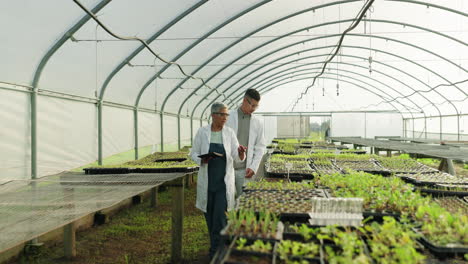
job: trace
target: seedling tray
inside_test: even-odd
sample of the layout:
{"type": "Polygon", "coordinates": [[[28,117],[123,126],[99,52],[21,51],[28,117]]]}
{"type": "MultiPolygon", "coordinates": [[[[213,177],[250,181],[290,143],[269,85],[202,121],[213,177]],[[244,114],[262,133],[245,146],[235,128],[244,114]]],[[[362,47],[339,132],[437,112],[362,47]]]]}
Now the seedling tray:
{"type": "MultiPolygon", "coordinates": [[[[457,245],[452,247],[442,246],[435,244],[422,235],[418,240],[422,245],[432,253],[438,257],[442,257],[443,258],[451,256],[458,255],[463,256],[463,255],[468,253],[468,245],[466,246],[457,245]]],[[[414,228],[413,227],[413,231],[420,233],[420,231],[414,228]]]]}
{"type": "MultiPolygon", "coordinates": [[[[299,224],[292,224],[284,228],[283,236],[283,240],[289,240],[308,243],[310,242],[314,243],[320,243],[320,240],[316,237],[312,237],[310,240],[306,241],[303,236],[299,233],[294,231],[290,226],[294,225],[299,226],[299,224]]],[[[334,242],[330,240],[325,240],[323,244],[330,245],[334,244],[334,242]]],[[[310,225],[309,223],[308,223],[305,224],[310,228],[319,228],[323,226],[310,225]]]]}
{"type": "Polygon", "coordinates": [[[234,248],[236,239],[234,239],[228,249],[224,257],[220,263],[232,264],[236,264],[259,263],[274,263],[275,259],[274,257],[276,250],[276,243],[273,244],[273,249],[271,253],[255,252],[256,251],[239,250],[234,248]],[[259,260],[264,258],[264,261],[259,260]],[[255,258],[261,258],[259,259],[253,259],[255,258]],[[247,258],[245,260],[242,258],[247,258]]]}
{"type": "Polygon", "coordinates": [[[221,239],[225,241],[225,244],[230,244],[236,238],[245,238],[249,241],[261,240],[266,241],[273,243],[275,243],[275,242],[283,239],[284,225],[281,221],[279,221],[277,226],[277,230],[276,234],[272,237],[267,237],[267,238],[259,236],[251,235],[252,234],[247,235],[239,234],[233,235],[227,234],[227,230],[228,230],[231,224],[229,222],[227,226],[220,231],[221,239]]]}
{"type": "MultiPolygon", "coordinates": [[[[283,173],[269,172],[267,170],[267,177],[274,178],[282,178],[287,179],[287,172],[283,173]]],[[[300,174],[290,173],[289,175],[289,179],[292,181],[302,181],[304,178],[304,174],[300,174]]]]}

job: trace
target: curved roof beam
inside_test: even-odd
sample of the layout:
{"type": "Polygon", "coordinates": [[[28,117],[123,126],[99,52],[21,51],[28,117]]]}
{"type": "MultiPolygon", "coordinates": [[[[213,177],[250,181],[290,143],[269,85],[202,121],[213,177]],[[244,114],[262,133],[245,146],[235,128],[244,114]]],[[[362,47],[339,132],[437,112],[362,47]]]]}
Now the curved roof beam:
{"type": "MultiPolygon", "coordinates": [[[[91,19],[86,13],[79,21],[63,34],[61,38],[52,46],[42,58],[34,74],[32,85],[33,88],[36,88],[39,82],[42,72],[49,60],[55,53],[58,49],[62,47],[65,42],[69,40],[71,36],[79,30],[85,23],[91,19]]],[[[110,0],[101,0],[92,10],[93,13],[97,13],[109,3],[112,1],[110,0]]]]}
{"type": "MultiPolygon", "coordinates": [[[[265,46],[270,43],[285,37],[305,30],[323,26],[333,24],[345,22],[349,21],[353,21],[353,18],[348,20],[338,21],[329,22],[309,27],[304,28],[291,32],[269,41],[264,43],[253,49],[245,53],[232,61],[207,79],[207,82],[216,75],[241,58],[254,51],[260,48],[265,46]]],[[[301,44],[305,42],[328,37],[341,36],[341,34],[335,34],[331,35],[322,36],[300,41],[286,46],[275,50],[255,60],[232,74],[224,81],[217,86],[219,87],[224,84],[227,80],[246,68],[251,64],[260,60],[267,56],[286,48],[301,44]]],[[[402,23],[393,21],[381,20],[364,20],[366,21],[379,22],[384,23],[397,24],[412,27],[437,34],[455,41],[460,43],[464,45],[468,45],[465,43],[459,40],[438,32],[425,28],[409,24],[402,23]]],[[[426,51],[425,49],[419,47],[412,44],[389,38],[382,37],[378,36],[380,38],[408,45],[421,50],[426,51]]],[[[188,96],[190,97],[203,86],[199,86],[188,96]]],[[[350,35],[358,35],[368,37],[378,37],[359,34],[347,34],[350,35]]],[[[187,98],[183,101],[182,105],[189,99],[187,98]]],[[[450,60],[444,58],[444,60],[450,62],[450,60]]],[[[178,88],[181,85],[178,85],[174,90],[178,88]]],[[[207,96],[212,93],[210,91],[207,96]]],[[[435,53],[429,52],[434,55],[435,53]]],[[[440,56],[437,53],[436,56],[440,56]]],[[[460,90],[461,92],[460,88],[456,87],[460,90]]],[[[455,66],[459,67],[458,65],[455,66]]]]}
{"type": "MultiPolygon", "coordinates": [[[[99,97],[102,101],[105,92],[110,82],[117,73],[129,62],[137,55],[143,50],[145,49],[145,45],[141,45],[137,48],[128,56],[122,61],[121,61],[117,67],[113,69],[111,73],[107,76],[101,88],[99,97]]],[[[170,28],[188,15],[199,7],[209,1],[207,0],[203,0],[198,2],[185,11],[179,15],[150,37],[146,42],[149,44],[151,43],[170,28]]]]}
{"type": "MultiPolygon", "coordinates": [[[[293,82],[304,80],[308,80],[312,78],[313,78],[313,76],[309,76],[311,77],[300,78],[285,82],[277,85],[264,87],[261,92],[263,94],[265,94],[274,89],[280,86],[293,82]]],[[[350,81],[340,80],[340,82],[342,81],[346,83],[349,83],[367,91],[373,94],[378,96],[378,97],[382,98],[383,101],[386,102],[391,105],[402,115],[401,111],[396,108],[392,103],[391,100],[386,100],[386,98],[382,96],[377,93],[373,92],[362,86],[351,82],[350,81]]],[[[319,78],[331,80],[336,81],[336,78],[326,77],[321,77],[321,76],[317,78],[319,78]]]]}
{"type": "MultiPolygon", "coordinates": [[[[344,83],[348,83],[366,91],[379,97],[390,105],[402,116],[403,116],[402,112],[395,106],[393,104],[391,101],[379,94],[370,90],[365,87],[350,81],[340,79],[340,83],[342,80],[344,83]]],[[[280,86],[290,83],[305,80],[309,80],[313,78],[315,76],[308,76],[310,77],[298,78],[272,86],[263,87],[261,92],[263,94],[267,93],[272,90],[280,86]]],[[[326,80],[331,80],[336,81],[336,76],[335,78],[329,77],[323,77],[322,76],[318,77],[318,78],[326,80]]],[[[376,87],[371,85],[371,87],[375,88],[376,87]]],[[[342,76],[346,76],[344,75],[339,75],[342,76]]],[[[326,73],[327,75],[330,73],[326,73]]],[[[283,80],[287,80],[287,77],[286,79],[283,80]]]]}
{"type": "MultiPolygon", "coordinates": [[[[463,13],[452,9],[441,6],[421,2],[417,1],[412,1],[408,1],[415,4],[423,5],[429,7],[429,6],[445,10],[446,11],[451,12],[465,16],[468,16],[468,14],[463,13]]],[[[310,11],[311,10],[307,9],[302,11],[280,19],[275,21],[248,34],[239,40],[238,42],[259,31],[266,27],[268,27],[278,22],[295,15],[310,11]]],[[[409,24],[399,23],[405,25],[411,26],[434,33],[438,34],[464,44],[464,43],[456,39],[438,32],[428,29],[409,24]]],[[[169,94],[164,101],[164,105],[169,97],[184,83],[189,79],[187,78],[177,85],[169,94]]],[[[195,70],[193,74],[198,71],[207,64],[213,59],[217,57],[220,53],[216,54],[210,59],[203,64],[197,69],[195,70]]],[[[179,116],[184,103],[189,99],[187,97],[179,108],[178,114],[179,116]]],[[[274,41],[282,37],[279,37],[260,46],[258,48],[274,41]]],[[[407,2],[407,0],[392,0],[399,2],[407,2]]],[[[199,88],[192,92],[188,97],[191,97],[199,88]]],[[[226,48],[227,50],[231,46],[236,44],[236,42],[226,48]]],[[[320,6],[315,9],[323,8],[325,6],[320,6]]],[[[230,63],[231,64],[240,58],[240,57],[230,63]]],[[[243,55],[244,56],[251,52],[251,51],[243,55]]],[[[333,5],[337,3],[332,3],[333,5]]],[[[225,68],[221,69],[222,70],[225,68]]]]}
{"type": "MultiPolygon", "coordinates": [[[[340,75],[335,72],[324,72],[324,74],[329,75],[334,75],[340,77],[340,81],[342,80],[341,77],[344,77],[364,84],[373,88],[377,90],[381,93],[386,95],[388,100],[393,97],[387,93],[383,90],[372,84],[371,84],[353,76],[341,74],[343,72],[349,73],[363,77],[371,81],[375,81],[381,85],[395,91],[394,89],[383,83],[370,77],[357,73],[353,71],[344,70],[340,70],[340,75]]],[[[316,67],[314,68],[304,69],[294,72],[284,74],[280,77],[275,78],[274,82],[269,84],[262,87],[258,87],[257,90],[260,92],[268,88],[284,81],[290,79],[302,76],[306,76],[312,74],[320,72],[321,67],[316,67]]],[[[395,102],[400,105],[404,108],[411,114],[410,108],[414,110],[414,108],[400,102],[395,102]]],[[[235,102],[231,102],[233,103],[228,104],[229,106],[233,106],[235,102]]],[[[419,110],[424,114],[421,108],[419,110]]],[[[392,102],[388,103],[393,106],[392,102]]],[[[381,98],[386,98],[382,96],[381,98]]],[[[411,100],[410,102],[414,104],[411,100]]],[[[402,111],[398,110],[400,113],[402,111]]]]}
{"type": "MultiPolygon", "coordinates": [[[[342,0],[344,1],[339,1],[325,4],[306,9],[286,16],[276,20],[272,22],[254,30],[242,37],[230,44],[222,50],[217,53],[207,60],[190,74],[194,75],[199,71],[210,62],[229,49],[244,40],[258,32],[273,25],[282,21],[301,14],[334,5],[355,2],[360,0],[342,0]]],[[[181,82],[167,95],[162,104],[161,110],[162,112],[168,100],[175,91],[182,86],[185,82],[189,80],[189,78],[186,78],[181,82]]],[[[145,84],[140,93],[140,97],[143,91],[151,82],[145,84]]],[[[160,74],[155,74],[151,81],[155,79],[160,74]]],[[[195,93],[193,92],[187,97],[190,97],[195,93]]],[[[212,78],[210,77],[206,82],[207,82],[212,78]]],[[[222,71],[225,67],[221,69],[222,71]]],[[[186,98],[184,102],[188,99],[186,98]]],[[[199,88],[195,89],[198,90],[199,88]]],[[[180,110],[179,113],[180,116],[180,110]]]]}
{"type": "MultiPolygon", "coordinates": [[[[354,48],[371,50],[383,53],[392,56],[396,57],[414,64],[426,70],[443,79],[448,82],[445,78],[433,71],[418,63],[408,59],[392,53],[377,49],[365,47],[351,46],[343,45],[342,48],[354,48]]],[[[281,48],[267,54],[257,59],[240,69],[235,73],[228,77],[230,78],[239,72],[257,61],[258,61],[279,51],[280,50],[285,49],[297,44],[305,42],[301,41],[281,48]]],[[[243,79],[251,74],[256,71],[262,68],[267,66],[267,64],[256,69],[245,75],[236,82],[226,89],[227,90],[231,88],[243,79]]],[[[325,46],[313,48],[301,51],[302,53],[305,52],[318,49],[329,48],[334,47],[334,44],[329,46],[325,46]]],[[[271,63],[278,61],[287,57],[293,56],[297,54],[295,51],[294,53],[278,58],[270,62],[271,63]]],[[[193,109],[192,114],[194,113],[196,109],[200,104],[210,93],[207,93],[204,98],[201,99],[193,109]]],[[[314,39],[332,37],[340,34],[336,34],[334,35],[330,35],[318,37],[306,40],[307,41],[316,40],[314,39]]],[[[433,90],[438,94],[447,101],[451,102],[441,94],[436,90],[433,90]]],[[[459,112],[456,107],[451,103],[457,113],[459,112]]],[[[226,82],[228,80],[224,80],[218,87],[226,82]]],[[[217,96],[212,102],[220,96],[217,96]]],[[[233,94],[231,93],[228,98],[233,94]]],[[[249,82],[253,80],[252,78],[249,82]]]]}
{"type": "MultiPolygon", "coordinates": [[[[171,61],[176,61],[204,40],[217,31],[233,21],[242,16],[273,0],[265,0],[253,6],[252,6],[230,18],[219,25],[194,42],[174,57],[171,61]]],[[[135,103],[135,107],[137,107],[143,93],[150,84],[167,69],[171,66],[167,64],[162,68],[152,77],[144,84],[137,96],[135,103]]],[[[163,103],[161,107],[161,112],[163,112],[165,104],[163,103]]],[[[189,75],[193,75],[197,72],[193,72],[189,75]]]]}
{"type": "MultiPolygon", "coordinates": [[[[297,69],[301,68],[296,66],[291,68],[283,70],[282,75],[278,76],[274,74],[269,76],[265,78],[265,80],[270,79],[264,83],[259,85],[255,84],[250,87],[260,90],[265,86],[271,85],[278,82],[276,79],[284,77],[292,77],[289,75],[293,74],[313,70],[318,70],[322,67],[318,67],[302,69],[290,72],[285,72],[293,69],[297,69]],[[275,83],[269,83],[273,81],[275,83]]],[[[383,86],[387,87],[388,89],[393,91],[403,96],[403,94],[398,91],[399,90],[394,88],[376,79],[369,76],[358,73],[357,72],[343,69],[339,69],[340,72],[344,72],[353,74],[361,77],[367,79],[371,80],[378,83],[383,86]]],[[[405,98],[410,102],[416,107],[423,113],[424,113],[423,109],[412,100],[409,98],[405,98]]],[[[359,68],[366,68],[363,66],[357,65],[349,63],[345,63],[345,64],[359,68]]],[[[234,104],[238,97],[244,95],[241,93],[235,99],[231,101],[231,105],[234,104]]],[[[376,72],[384,75],[390,78],[394,78],[383,73],[376,71],[376,72]]],[[[314,64],[320,64],[324,62],[319,62],[314,64]]],[[[339,64],[335,62],[331,62],[329,63],[339,64]]],[[[310,65],[315,63],[311,63],[306,66],[310,65]]],[[[392,96],[387,94],[390,98],[392,96]]],[[[360,80],[359,78],[355,80],[360,80]]],[[[405,83],[399,81],[403,84],[405,83]]],[[[381,91],[384,93],[386,92],[381,91]]],[[[307,65],[302,65],[305,66],[307,65]]]]}
{"type": "MultiPolygon", "coordinates": [[[[277,87],[293,82],[304,80],[308,80],[314,77],[312,76],[308,77],[300,78],[292,80],[276,85],[269,87],[264,87],[263,91],[261,92],[264,94],[277,87]]],[[[345,82],[343,83],[348,83],[364,90],[381,98],[383,99],[381,100],[387,101],[387,99],[381,95],[368,89],[365,87],[350,81],[344,80],[339,80],[345,82]]],[[[335,78],[327,77],[323,77],[321,76],[317,78],[319,78],[327,80],[331,80],[336,81],[336,76],[335,78]]],[[[390,102],[389,104],[397,111],[402,115],[401,111],[390,102]]],[[[376,88],[375,86],[370,85],[371,87],[376,88]]],[[[351,79],[357,80],[355,79],[351,77],[351,79]]],[[[341,75],[339,76],[343,76],[345,75],[341,75]]],[[[330,73],[325,73],[328,74],[330,73]]]]}
{"type": "MultiPolygon", "coordinates": [[[[322,54],[320,55],[308,56],[296,59],[291,61],[285,62],[264,72],[259,74],[242,85],[232,92],[232,93],[227,96],[230,97],[239,90],[244,87],[252,81],[269,72],[277,69],[283,66],[306,59],[320,57],[324,56],[328,56],[330,54],[322,54]]],[[[392,69],[410,77],[430,89],[431,87],[416,77],[396,67],[375,60],[374,62],[392,69]]],[[[413,91],[417,91],[412,87],[397,79],[378,70],[373,70],[376,72],[394,80],[413,91]]],[[[441,113],[439,108],[435,105],[422,93],[417,93],[436,108],[440,115],[441,113]]],[[[368,59],[363,57],[351,55],[342,55],[342,56],[351,58],[362,59],[368,59]]],[[[365,68],[365,67],[349,63],[341,63],[344,65],[349,65],[357,67],[365,68]]],[[[271,76],[264,78],[260,81],[250,86],[253,87],[264,80],[269,78],[275,74],[271,75],[271,76]]],[[[297,53],[292,53],[292,54],[284,56],[280,59],[293,56],[297,53]]],[[[266,66],[264,66],[256,69],[248,75],[261,69],[266,66]]],[[[321,49],[321,47],[317,47],[312,50],[321,49]]],[[[316,63],[310,63],[313,64],[322,63],[321,61],[316,63]]],[[[240,95],[234,98],[235,101],[240,95]]],[[[294,68],[299,68],[299,66],[295,66],[294,68]]],[[[207,109],[205,107],[204,111],[207,109]]]]}
{"type": "MultiPolygon", "coordinates": [[[[282,83],[278,85],[276,85],[272,87],[264,87],[261,92],[264,94],[272,90],[277,87],[278,87],[282,85],[288,84],[288,83],[301,80],[305,80],[313,78],[314,77],[310,77],[306,78],[296,79],[288,82],[282,83]]],[[[391,99],[390,101],[384,100],[386,99],[380,96],[383,100],[383,102],[385,102],[390,104],[392,103],[391,99]]],[[[336,78],[328,78],[328,79],[336,81],[336,78]]],[[[340,81],[342,81],[341,79],[340,81]]],[[[401,112],[400,113],[401,115],[401,112]]]]}

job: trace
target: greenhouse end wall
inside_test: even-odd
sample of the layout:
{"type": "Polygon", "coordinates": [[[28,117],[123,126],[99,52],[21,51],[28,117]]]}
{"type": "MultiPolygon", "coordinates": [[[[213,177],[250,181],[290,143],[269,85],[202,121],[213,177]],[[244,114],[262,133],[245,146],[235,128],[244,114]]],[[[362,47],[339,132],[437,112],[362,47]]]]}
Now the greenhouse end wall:
{"type": "Polygon", "coordinates": [[[354,137],[373,138],[376,136],[403,136],[403,120],[400,114],[386,113],[341,113],[337,114],[332,114],[331,123],[331,137],[354,137]]]}

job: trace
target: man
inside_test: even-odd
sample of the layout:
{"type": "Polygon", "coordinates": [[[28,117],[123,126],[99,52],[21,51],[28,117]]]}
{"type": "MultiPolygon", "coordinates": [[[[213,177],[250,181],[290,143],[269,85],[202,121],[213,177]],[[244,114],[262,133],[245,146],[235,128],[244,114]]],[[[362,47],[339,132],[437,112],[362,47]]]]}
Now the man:
{"type": "Polygon", "coordinates": [[[226,124],[226,125],[235,131],[240,145],[247,146],[247,158],[242,162],[234,162],[236,193],[236,198],[241,195],[243,183],[252,180],[258,169],[264,153],[265,148],[263,126],[260,120],[251,114],[259,107],[260,95],[258,91],[254,89],[248,89],[245,93],[241,106],[237,109],[233,109],[229,111],[230,116],[226,124]]]}

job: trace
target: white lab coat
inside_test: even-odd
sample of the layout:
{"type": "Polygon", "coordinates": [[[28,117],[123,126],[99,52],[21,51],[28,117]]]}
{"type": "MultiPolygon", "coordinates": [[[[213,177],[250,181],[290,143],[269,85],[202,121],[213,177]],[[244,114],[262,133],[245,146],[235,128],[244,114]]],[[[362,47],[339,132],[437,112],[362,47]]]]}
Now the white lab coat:
{"type": "MultiPolygon", "coordinates": [[[[208,164],[201,164],[201,160],[198,156],[209,152],[211,133],[211,123],[209,125],[199,128],[193,142],[192,148],[190,153],[191,159],[200,166],[197,181],[197,188],[196,207],[206,213],[208,192],[208,164]]],[[[222,130],[222,137],[226,155],[226,173],[224,179],[226,186],[226,190],[227,210],[234,209],[235,201],[235,179],[233,161],[239,162],[242,161],[239,157],[238,150],[237,151],[239,145],[236,134],[234,132],[231,128],[224,126],[222,130]]]]}
{"type": "MultiPolygon", "coordinates": [[[[250,168],[256,173],[258,169],[266,148],[264,137],[263,125],[259,119],[252,115],[250,121],[249,136],[247,153],[246,162],[246,168],[250,168]]],[[[238,125],[238,108],[229,110],[230,115],[225,125],[233,129],[237,137],[238,125]]]]}

